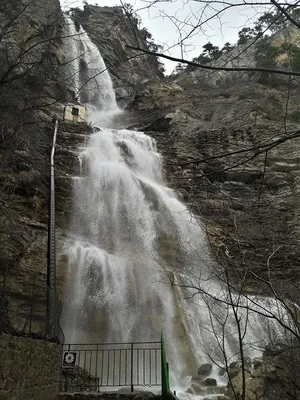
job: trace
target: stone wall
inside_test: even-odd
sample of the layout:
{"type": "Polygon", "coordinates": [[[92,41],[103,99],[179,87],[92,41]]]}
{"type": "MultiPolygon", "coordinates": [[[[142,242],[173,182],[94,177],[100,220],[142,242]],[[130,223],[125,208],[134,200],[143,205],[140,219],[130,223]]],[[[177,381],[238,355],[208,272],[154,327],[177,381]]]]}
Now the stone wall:
{"type": "Polygon", "coordinates": [[[0,338],[0,400],[57,400],[59,396],[60,386],[60,365],[61,347],[57,344],[29,338],[13,336],[1,333],[0,338]]]}
{"type": "Polygon", "coordinates": [[[161,396],[155,394],[151,392],[142,391],[140,392],[132,392],[134,393],[129,392],[125,389],[121,389],[117,392],[113,392],[93,393],[68,393],[60,395],[60,400],[75,400],[73,399],[82,400],[122,400],[158,400],[161,396]]]}

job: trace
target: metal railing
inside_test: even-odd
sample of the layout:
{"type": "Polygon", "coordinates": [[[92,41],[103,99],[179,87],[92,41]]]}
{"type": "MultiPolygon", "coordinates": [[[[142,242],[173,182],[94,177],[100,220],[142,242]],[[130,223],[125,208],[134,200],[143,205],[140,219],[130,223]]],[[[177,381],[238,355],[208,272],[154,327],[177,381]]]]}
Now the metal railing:
{"type": "Polygon", "coordinates": [[[132,343],[83,344],[67,344],[63,345],[62,358],[62,374],[61,391],[66,392],[95,391],[111,390],[115,387],[129,387],[133,393],[135,387],[162,387],[162,363],[161,342],[134,342],[132,343]]]}
{"type": "Polygon", "coordinates": [[[167,361],[165,346],[164,341],[163,333],[161,333],[161,372],[162,382],[161,399],[164,400],[179,400],[176,396],[176,392],[173,393],[170,388],[169,368],[169,364],[167,361]]]}
{"type": "Polygon", "coordinates": [[[49,205],[49,213],[48,236],[48,247],[47,256],[48,260],[47,265],[47,299],[46,322],[46,333],[51,336],[55,337],[57,334],[57,305],[56,282],[56,249],[55,226],[55,176],[54,178],[55,170],[54,159],[56,142],[58,127],[58,122],[57,118],[54,122],[54,129],[53,140],[50,159],[50,182],[49,205]]]}

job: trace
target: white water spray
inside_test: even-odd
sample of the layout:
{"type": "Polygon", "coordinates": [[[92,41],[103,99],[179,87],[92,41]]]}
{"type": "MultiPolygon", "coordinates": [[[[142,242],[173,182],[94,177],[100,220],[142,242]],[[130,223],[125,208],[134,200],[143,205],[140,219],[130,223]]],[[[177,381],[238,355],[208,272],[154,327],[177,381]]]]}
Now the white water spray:
{"type": "Polygon", "coordinates": [[[94,123],[102,122],[102,127],[105,120],[107,123],[115,116],[121,112],[117,104],[112,80],[102,57],[96,45],[92,42],[87,34],[81,26],[77,29],[73,20],[69,17],[65,15],[65,27],[64,31],[66,54],[65,67],[65,77],[68,87],[75,93],[75,97],[88,108],[89,116],[89,120],[94,123]]]}
{"type": "Polygon", "coordinates": [[[77,30],[76,31],[75,25],[72,19],[65,15],[64,34],[63,33],[64,41],[64,48],[68,51],[66,51],[64,56],[65,70],[64,78],[66,85],[70,90],[74,92],[75,96],[80,100],[80,80],[79,76],[80,70],[80,54],[79,50],[80,42],[77,30]]]}
{"type": "MultiPolygon", "coordinates": [[[[92,135],[85,149],[79,152],[82,175],[81,179],[74,179],[74,196],[70,238],[65,244],[64,252],[69,261],[68,282],[63,320],[63,326],[67,341],[75,343],[126,341],[149,341],[159,339],[161,330],[165,332],[173,385],[180,386],[185,377],[195,373],[199,364],[212,359],[221,364],[223,360],[223,349],[232,360],[238,356],[240,347],[234,310],[239,306],[239,317],[244,314],[242,321],[244,353],[250,355],[258,355],[269,340],[269,335],[279,330],[272,317],[273,313],[283,319],[281,306],[271,299],[244,298],[234,294],[229,295],[226,285],[216,279],[219,271],[211,257],[206,237],[201,225],[189,211],[163,183],[161,158],[157,151],[155,141],[143,133],[125,130],[102,129],[92,135]],[[248,309],[259,310],[259,314],[248,309]]],[[[117,108],[109,73],[101,74],[101,82],[95,80],[90,90],[81,91],[82,101],[91,102],[94,106],[112,113],[117,108]],[[101,96],[96,93],[101,87],[101,96]]],[[[79,55],[85,66],[85,78],[106,67],[95,45],[91,44],[85,32],[79,42],[84,51],[79,55]]],[[[73,88],[81,84],[82,72],[78,80],[74,79],[73,88]]]]}
{"type": "MultiPolygon", "coordinates": [[[[161,174],[161,160],[153,140],[140,132],[105,129],[92,135],[87,148],[80,154],[87,176],[74,182],[74,195],[73,218],[71,229],[72,236],[65,246],[65,252],[69,260],[69,275],[74,283],[68,294],[68,301],[64,311],[65,333],[69,342],[78,343],[116,341],[149,341],[158,339],[161,331],[165,332],[174,381],[196,371],[198,365],[212,358],[221,363],[223,355],[218,341],[223,339],[228,357],[234,357],[239,351],[239,343],[233,311],[227,290],[217,279],[217,268],[211,259],[205,234],[195,219],[183,204],[178,201],[174,193],[163,185],[161,174]]],[[[233,303],[242,306],[239,315],[245,314],[244,320],[249,319],[244,345],[245,354],[257,355],[268,342],[270,330],[275,325],[267,326],[266,319],[253,312],[248,312],[247,308],[255,308],[253,301],[263,304],[265,315],[275,308],[277,302],[241,299],[233,295],[233,303]]]]}

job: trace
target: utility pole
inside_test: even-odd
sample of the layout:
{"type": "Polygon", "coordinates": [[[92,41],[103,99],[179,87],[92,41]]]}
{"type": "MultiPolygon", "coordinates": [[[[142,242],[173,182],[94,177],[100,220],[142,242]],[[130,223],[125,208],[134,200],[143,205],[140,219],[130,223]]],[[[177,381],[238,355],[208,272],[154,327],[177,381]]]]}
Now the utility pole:
{"type": "Polygon", "coordinates": [[[47,268],[47,303],[46,326],[46,334],[53,337],[57,336],[57,306],[56,283],[56,252],[55,229],[55,187],[54,172],[55,174],[54,165],[54,157],[58,125],[58,120],[54,119],[54,129],[53,138],[50,161],[50,182],[49,205],[48,237],[47,268]]]}

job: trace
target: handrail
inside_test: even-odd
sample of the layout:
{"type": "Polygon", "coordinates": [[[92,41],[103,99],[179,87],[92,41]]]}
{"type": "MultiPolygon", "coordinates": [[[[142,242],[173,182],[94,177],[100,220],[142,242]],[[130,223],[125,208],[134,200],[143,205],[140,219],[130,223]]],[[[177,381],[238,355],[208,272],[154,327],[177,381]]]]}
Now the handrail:
{"type": "Polygon", "coordinates": [[[176,396],[175,391],[173,394],[170,388],[169,371],[169,365],[167,361],[165,347],[163,333],[162,331],[161,336],[161,366],[162,386],[162,394],[161,396],[162,400],[179,400],[176,396]]]}
{"type": "Polygon", "coordinates": [[[48,257],[47,268],[47,304],[46,327],[46,333],[51,336],[56,336],[57,308],[56,285],[56,252],[55,229],[55,199],[54,158],[57,134],[58,126],[58,122],[57,118],[54,122],[54,129],[52,146],[50,160],[50,184],[49,207],[48,239],[48,252],[47,259],[48,257]]]}
{"type": "Polygon", "coordinates": [[[160,372],[161,362],[160,358],[161,354],[161,342],[127,342],[117,344],[109,343],[100,343],[95,345],[83,344],[79,345],[69,344],[62,345],[61,391],[66,392],[97,391],[108,388],[119,387],[129,387],[132,393],[140,387],[161,387],[162,380],[160,372]]]}
{"type": "Polygon", "coordinates": [[[116,345],[127,345],[136,344],[134,345],[143,344],[161,344],[161,341],[134,341],[132,342],[112,342],[90,343],[87,344],[83,343],[64,343],[64,346],[88,346],[111,345],[115,346],[116,345]]]}
{"type": "Polygon", "coordinates": [[[123,387],[129,386],[132,393],[135,387],[144,386],[161,386],[161,400],[178,400],[175,392],[173,393],[170,388],[169,371],[163,334],[161,334],[161,341],[145,342],[128,342],[88,344],[64,344],[62,347],[62,383],[61,390],[67,392],[91,390],[99,392],[101,388],[118,386],[123,387]]]}

